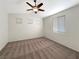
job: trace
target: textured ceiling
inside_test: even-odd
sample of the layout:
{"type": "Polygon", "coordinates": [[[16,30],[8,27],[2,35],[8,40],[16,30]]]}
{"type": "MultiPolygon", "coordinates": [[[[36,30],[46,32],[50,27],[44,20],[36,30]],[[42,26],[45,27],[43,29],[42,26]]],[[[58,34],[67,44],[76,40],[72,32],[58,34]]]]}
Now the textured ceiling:
{"type": "MultiPolygon", "coordinates": [[[[38,14],[37,15],[41,17],[49,16],[50,15],[54,14],[63,10],[71,7],[79,3],[79,0],[37,0],[37,4],[41,3],[42,1],[44,4],[41,8],[45,9],[45,12],[38,12],[38,14]]],[[[33,11],[25,11],[30,8],[25,2],[29,2],[34,5],[34,4],[33,0],[7,0],[7,9],[8,13],[16,13],[23,14],[23,13],[35,15],[33,11]]]]}

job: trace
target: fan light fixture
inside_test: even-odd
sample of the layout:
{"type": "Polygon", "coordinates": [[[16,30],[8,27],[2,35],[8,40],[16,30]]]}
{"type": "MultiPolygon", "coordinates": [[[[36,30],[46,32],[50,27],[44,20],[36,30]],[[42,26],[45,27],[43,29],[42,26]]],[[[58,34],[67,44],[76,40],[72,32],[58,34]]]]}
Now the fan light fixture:
{"type": "Polygon", "coordinates": [[[33,11],[36,12],[38,11],[38,8],[34,7],[36,8],[33,8],[33,11]]]}
{"type": "Polygon", "coordinates": [[[31,5],[30,3],[26,2],[31,8],[32,6],[32,9],[27,9],[27,11],[29,11],[33,10],[35,13],[36,15],[38,11],[46,11],[42,9],[39,8],[44,4],[42,3],[41,3],[38,5],[36,5],[36,0],[34,0],[35,4],[35,6],[31,5]]]}

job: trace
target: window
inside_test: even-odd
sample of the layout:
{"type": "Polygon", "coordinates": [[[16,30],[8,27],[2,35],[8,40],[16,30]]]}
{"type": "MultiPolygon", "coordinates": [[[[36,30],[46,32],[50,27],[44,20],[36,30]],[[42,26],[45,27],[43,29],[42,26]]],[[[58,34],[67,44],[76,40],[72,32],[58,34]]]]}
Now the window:
{"type": "Polygon", "coordinates": [[[63,16],[57,17],[54,21],[54,22],[53,26],[54,24],[53,28],[54,32],[65,32],[65,23],[64,25],[65,21],[65,15],[63,16]]]}

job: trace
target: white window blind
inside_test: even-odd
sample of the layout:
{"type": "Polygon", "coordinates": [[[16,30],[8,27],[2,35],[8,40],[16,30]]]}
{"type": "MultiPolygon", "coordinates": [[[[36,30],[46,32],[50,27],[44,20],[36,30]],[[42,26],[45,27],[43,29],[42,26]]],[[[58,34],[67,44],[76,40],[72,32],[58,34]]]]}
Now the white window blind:
{"type": "Polygon", "coordinates": [[[58,18],[54,20],[54,32],[65,32],[65,14],[64,16],[56,17],[58,18]]]}

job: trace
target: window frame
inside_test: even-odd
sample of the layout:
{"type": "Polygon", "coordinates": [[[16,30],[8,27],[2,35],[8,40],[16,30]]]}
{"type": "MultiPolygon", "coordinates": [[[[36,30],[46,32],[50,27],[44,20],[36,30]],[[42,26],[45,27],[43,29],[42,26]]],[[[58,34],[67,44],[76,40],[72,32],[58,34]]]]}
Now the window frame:
{"type": "MultiPolygon", "coordinates": [[[[61,15],[63,16],[59,16],[54,19],[53,29],[54,27],[53,32],[60,33],[64,33],[65,31],[65,25],[66,15],[61,15]],[[60,29],[57,29],[61,26],[58,26],[58,22],[59,24],[61,19],[62,20],[63,19],[64,26],[63,24],[64,27],[62,32],[61,30],[60,32],[60,29]]],[[[62,22],[61,21],[61,23],[62,23],[62,22]]]]}

